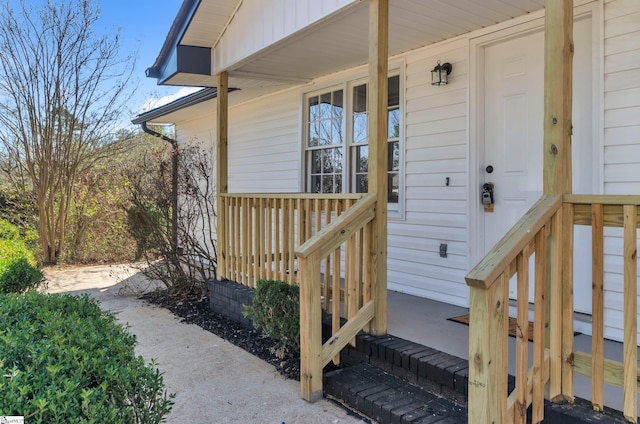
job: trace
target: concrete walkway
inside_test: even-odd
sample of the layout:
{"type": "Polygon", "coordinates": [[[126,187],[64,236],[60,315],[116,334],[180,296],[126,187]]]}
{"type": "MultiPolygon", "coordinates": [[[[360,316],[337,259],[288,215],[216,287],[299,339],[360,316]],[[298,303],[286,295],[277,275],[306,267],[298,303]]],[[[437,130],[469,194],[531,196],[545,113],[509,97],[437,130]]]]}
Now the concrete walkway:
{"type": "Polygon", "coordinates": [[[206,424],[211,423],[271,423],[275,424],[312,423],[357,423],[363,421],[347,414],[345,410],[324,399],[311,405],[300,398],[298,382],[286,379],[279,375],[272,366],[196,325],[181,323],[167,310],[149,304],[138,299],[140,293],[156,288],[132,268],[117,265],[59,268],[46,269],[45,274],[49,283],[49,293],[87,294],[101,302],[102,308],[113,312],[123,324],[130,326],[129,331],[136,335],[138,342],[136,352],[144,357],[147,362],[154,358],[163,374],[167,391],[176,393],[175,406],[165,422],[172,423],[206,424]]]}

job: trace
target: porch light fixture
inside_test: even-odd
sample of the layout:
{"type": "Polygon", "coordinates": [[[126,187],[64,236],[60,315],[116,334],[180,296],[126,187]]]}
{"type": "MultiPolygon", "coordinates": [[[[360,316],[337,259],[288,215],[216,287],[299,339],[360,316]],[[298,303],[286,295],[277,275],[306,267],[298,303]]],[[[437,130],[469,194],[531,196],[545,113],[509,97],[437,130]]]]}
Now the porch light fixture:
{"type": "Polygon", "coordinates": [[[452,70],[452,65],[447,62],[443,64],[438,60],[437,64],[431,72],[431,77],[432,79],[431,84],[437,86],[448,85],[448,76],[452,70]]]}

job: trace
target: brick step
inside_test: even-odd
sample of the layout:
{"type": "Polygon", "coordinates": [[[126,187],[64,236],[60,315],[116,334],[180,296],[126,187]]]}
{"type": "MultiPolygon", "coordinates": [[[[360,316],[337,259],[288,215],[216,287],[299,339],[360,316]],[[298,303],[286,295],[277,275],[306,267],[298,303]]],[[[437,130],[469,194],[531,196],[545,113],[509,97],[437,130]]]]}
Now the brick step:
{"type": "Polygon", "coordinates": [[[413,385],[374,366],[367,364],[361,364],[326,373],[324,383],[324,394],[333,398],[356,410],[382,424],[406,424],[413,423],[417,424],[436,423],[442,424],[455,423],[467,423],[466,409],[452,402],[413,385]]]}
{"type": "MultiPolygon", "coordinates": [[[[468,360],[391,335],[377,336],[360,333],[356,338],[356,346],[347,345],[341,353],[341,365],[345,368],[325,374],[325,394],[381,423],[433,423],[467,422],[466,416],[468,373],[468,360]],[[437,415],[449,410],[449,415],[437,415]],[[415,415],[408,412],[416,411],[415,415]]],[[[573,404],[553,404],[545,401],[545,423],[574,424],[592,423],[621,424],[627,422],[621,412],[605,408],[604,412],[594,412],[589,401],[577,398],[573,404]]],[[[514,377],[509,376],[509,391],[514,389],[514,377]]]]}

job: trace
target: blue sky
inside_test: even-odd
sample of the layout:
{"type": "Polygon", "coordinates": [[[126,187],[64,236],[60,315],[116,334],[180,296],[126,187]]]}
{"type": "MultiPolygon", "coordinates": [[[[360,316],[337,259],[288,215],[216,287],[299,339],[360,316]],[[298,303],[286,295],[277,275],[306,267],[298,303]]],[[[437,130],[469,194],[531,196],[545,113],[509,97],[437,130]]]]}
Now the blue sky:
{"type": "Polygon", "coordinates": [[[177,87],[158,86],[155,79],[145,77],[145,69],[153,64],[163,44],[183,0],[97,0],[101,10],[100,20],[96,32],[121,30],[122,52],[124,54],[138,50],[134,79],[138,84],[138,88],[131,102],[131,110],[135,113],[139,112],[146,104],[146,108],[153,107],[160,105],[159,98],[164,103],[179,96],[194,91],[177,87]]]}

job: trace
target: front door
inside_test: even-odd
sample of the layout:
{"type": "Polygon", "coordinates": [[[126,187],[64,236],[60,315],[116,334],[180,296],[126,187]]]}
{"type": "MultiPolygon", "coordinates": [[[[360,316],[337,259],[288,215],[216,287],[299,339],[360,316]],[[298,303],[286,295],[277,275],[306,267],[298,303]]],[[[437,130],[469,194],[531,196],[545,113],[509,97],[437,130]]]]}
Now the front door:
{"type": "MultiPolygon", "coordinates": [[[[483,207],[480,213],[484,215],[484,249],[487,253],[542,195],[543,179],[543,137],[544,31],[540,29],[489,44],[483,48],[484,76],[481,88],[484,93],[484,150],[480,152],[480,183],[493,183],[493,212],[486,212],[483,207]]],[[[575,51],[574,60],[574,94],[573,193],[593,193],[593,185],[589,170],[593,167],[592,152],[591,93],[591,18],[575,21],[574,28],[575,51]]],[[[590,247],[590,232],[576,227],[576,246],[585,246],[587,250],[577,251],[575,259],[575,309],[589,314],[591,309],[590,290],[591,282],[590,267],[578,264],[591,264],[590,247]]],[[[516,286],[512,283],[510,287],[510,298],[516,298],[516,286]]],[[[529,296],[533,300],[533,283],[529,296]]],[[[532,262],[530,277],[534,276],[532,262]]]]}

